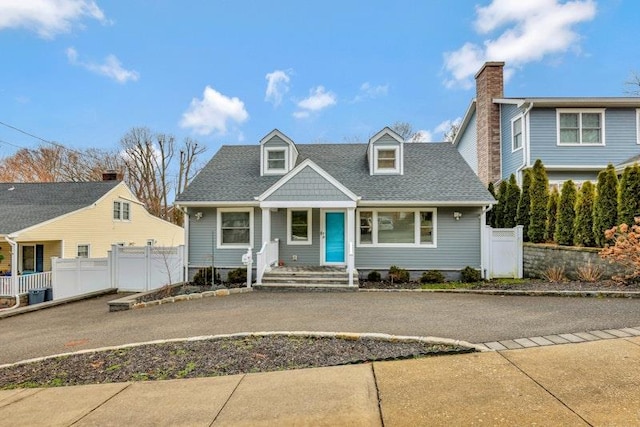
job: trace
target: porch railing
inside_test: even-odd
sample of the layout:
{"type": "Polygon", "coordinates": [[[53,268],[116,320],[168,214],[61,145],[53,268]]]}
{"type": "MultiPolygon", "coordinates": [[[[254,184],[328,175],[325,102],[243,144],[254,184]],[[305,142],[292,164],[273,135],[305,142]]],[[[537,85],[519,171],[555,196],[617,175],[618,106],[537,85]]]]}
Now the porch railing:
{"type": "Polygon", "coordinates": [[[355,267],[354,244],[350,240],[349,244],[348,248],[349,248],[347,264],[347,270],[349,278],[349,286],[354,286],[354,280],[353,275],[355,267]]]}
{"type": "Polygon", "coordinates": [[[18,290],[13,289],[11,276],[6,276],[0,277],[0,295],[12,295],[26,293],[34,289],[40,289],[50,287],[52,286],[52,275],[50,271],[49,272],[45,272],[22,275],[18,275],[18,290]]]}
{"type": "Polygon", "coordinates": [[[256,255],[256,283],[261,284],[264,273],[270,270],[273,266],[277,265],[279,257],[279,239],[275,239],[274,241],[264,242],[260,251],[256,255]]]}

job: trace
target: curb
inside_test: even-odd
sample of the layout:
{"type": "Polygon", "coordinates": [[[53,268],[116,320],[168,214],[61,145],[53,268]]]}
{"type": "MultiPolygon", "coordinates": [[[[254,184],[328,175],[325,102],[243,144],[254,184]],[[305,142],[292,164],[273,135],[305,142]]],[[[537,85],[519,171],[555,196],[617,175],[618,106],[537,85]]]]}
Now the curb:
{"type": "Polygon", "coordinates": [[[132,309],[144,308],[163,304],[200,299],[208,297],[216,297],[227,296],[232,294],[236,294],[252,292],[254,288],[248,288],[244,287],[242,288],[221,289],[213,291],[207,291],[199,293],[183,294],[145,302],[135,302],[138,298],[142,297],[146,294],[156,292],[157,290],[145,292],[145,293],[138,293],[107,302],[110,312],[124,311],[132,309]]]}
{"type": "Polygon", "coordinates": [[[423,292],[432,293],[450,293],[491,295],[514,296],[542,296],[565,297],[585,297],[608,298],[640,298],[640,291],[617,291],[595,290],[573,291],[541,290],[500,290],[496,289],[492,290],[456,289],[359,289],[358,292],[414,292],[419,293],[423,292]]]}
{"type": "Polygon", "coordinates": [[[212,339],[233,338],[279,336],[331,338],[337,338],[346,340],[375,339],[391,342],[419,342],[433,344],[445,344],[466,347],[482,352],[493,351],[483,344],[476,344],[465,341],[446,338],[433,337],[405,336],[399,336],[381,333],[324,332],[300,331],[265,331],[263,332],[248,332],[202,336],[157,340],[96,348],[58,354],[28,359],[12,363],[0,365],[0,369],[62,357],[128,348],[150,345],[179,342],[203,341],[212,339]]]}
{"type": "Polygon", "coordinates": [[[31,312],[56,306],[66,304],[110,294],[117,293],[117,289],[108,289],[106,290],[98,291],[80,295],[57,300],[49,301],[37,304],[29,305],[12,309],[4,309],[7,311],[0,311],[0,319],[31,312]]]}

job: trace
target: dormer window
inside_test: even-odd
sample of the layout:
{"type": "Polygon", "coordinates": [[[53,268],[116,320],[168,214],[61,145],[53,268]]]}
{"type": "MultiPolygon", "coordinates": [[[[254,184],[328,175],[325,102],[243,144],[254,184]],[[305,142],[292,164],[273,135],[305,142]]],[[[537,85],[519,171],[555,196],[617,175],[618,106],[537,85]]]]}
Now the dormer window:
{"type": "Polygon", "coordinates": [[[403,174],[403,139],[395,132],[388,128],[384,128],[370,139],[367,149],[367,154],[370,174],[375,175],[388,175],[403,174]]]}
{"type": "Polygon", "coordinates": [[[397,161],[398,148],[387,148],[378,147],[376,150],[376,172],[398,172],[397,161]]]}
{"type": "Polygon", "coordinates": [[[278,173],[286,172],[287,167],[286,162],[286,149],[267,149],[267,164],[266,171],[269,172],[280,172],[278,173]]]}

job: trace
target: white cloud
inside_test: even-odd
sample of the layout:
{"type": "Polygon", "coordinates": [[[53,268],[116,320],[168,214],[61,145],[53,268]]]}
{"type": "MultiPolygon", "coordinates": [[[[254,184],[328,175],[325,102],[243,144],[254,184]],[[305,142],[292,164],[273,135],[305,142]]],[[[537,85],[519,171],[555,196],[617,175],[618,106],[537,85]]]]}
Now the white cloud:
{"type": "Polygon", "coordinates": [[[75,24],[85,18],[95,19],[103,23],[107,22],[104,12],[99,8],[93,0],[1,0],[0,5],[0,30],[12,28],[25,28],[36,33],[44,38],[52,38],[57,34],[69,32],[75,24]]]}
{"type": "Polygon", "coordinates": [[[224,135],[227,131],[227,126],[228,122],[232,121],[239,124],[247,120],[249,116],[242,101],[236,97],[230,98],[222,94],[209,86],[205,86],[202,100],[195,98],[192,100],[189,107],[182,117],[179,125],[184,128],[191,128],[196,134],[207,135],[216,132],[224,135]]]}
{"type": "Polygon", "coordinates": [[[283,95],[289,91],[289,85],[291,71],[287,72],[282,70],[276,70],[265,75],[265,79],[268,81],[265,96],[265,101],[270,102],[275,106],[281,105],[283,95]]]}
{"type": "Polygon", "coordinates": [[[359,92],[351,102],[353,103],[362,101],[366,99],[374,99],[382,96],[386,96],[388,92],[389,84],[372,86],[370,82],[364,82],[360,87],[359,92]]]}
{"type": "Polygon", "coordinates": [[[337,103],[336,96],[333,92],[327,92],[323,86],[318,86],[310,90],[310,96],[302,100],[297,103],[299,110],[293,113],[294,118],[306,118],[313,112],[318,112],[337,103]]]}
{"type": "Polygon", "coordinates": [[[595,0],[576,0],[562,3],[558,0],[493,0],[488,6],[476,8],[477,17],[474,26],[479,35],[487,35],[495,31],[504,30],[498,35],[484,39],[482,46],[469,42],[465,43],[459,50],[444,53],[445,69],[452,75],[445,82],[446,87],[458,87],[469,88],[473,85],[472,78],[485,61],[505,61],[508,68],[505,69],[506,78],[513,74],[515,68],[543,59],[547,55],[564,53],[569,50],[579,51],[580,35],[572,28],[577,24],[594,19],[596,12],[595,0]]]}
{"type": "Polygon", "coordinates": [[[427,130],[418,130],[408,141],[413,143],[420,142],[432,142],[433,140],[433,133],[427,130]]]}
{"type": "Polygon", "coordinates": [[[108,77],[120,83],[125,83],[128,81],[137,81],[139,78],[139,73],[134,70],[128,70],[123,68],[121,63],[115,55],[108,55],[105,59],[103,63],[98,63],[82,61],[78,60],[78,53],[74,48],[70,47],[65,51],[70,64],[80,66],[94,73],[108,77]]]}

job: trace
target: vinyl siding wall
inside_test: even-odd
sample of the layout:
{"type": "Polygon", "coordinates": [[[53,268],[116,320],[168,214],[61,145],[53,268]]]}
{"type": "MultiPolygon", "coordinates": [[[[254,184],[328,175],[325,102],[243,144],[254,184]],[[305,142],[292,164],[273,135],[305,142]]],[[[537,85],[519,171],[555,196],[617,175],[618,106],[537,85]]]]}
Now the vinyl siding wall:
{"type": "Polygon", "coordinates": [[[609,163],[617,164],[639,153],[636,135],[636,110],[631,108],[625,109],[618,109],[610,108],[605,110],[605,146],[573,146],[565,147],[557,145],[556,109],[548,108],[534,108],[531,112],[531,154],[530,159],[532,164],[537,158],[541,159],[546,166],[557,165],[572,165],[576,166],[589,165],[605,165],[609,163]]]}
{"type": "MultiPolygon", "coordinates": [[[[189,247],[188,251],[189,255],[189,267],[204,267],[211,266],[213,257],[216,267],[225,268],[237,268],[243,266],[241,259],[242,255],[246,253],[246,249],[238,248],[217,248],[217,210],[214,208],[190,208],[189,235],[188,243],[189,247]],[[196,220],[193,216],[193,212],[202,212],[203,216],[200,220],[196,220]]],[[[261,209],[257,208],[253,208],[254,216],[253,239],[254,244],[253,249],[254,253],[258,252],[261,248],[262,244],[262,228],[261,209]]]]}
{"type": "Polygon", "coordinates": [[[306,167],[277,190],[266,199],[268,201],[345,201],[350,200],[347,196],[310,167],[306,167]]]}
{"type": "MultiPolygon", "coordinates": [[[[522,112],[516,105],[508,104],[501,104],[500,108],[501,126],[501,159],[502,179],[509,179],[510,175],[516,173],[517,169],[521,167],[524,163],[524,140],[523,147],[514,152],[512,148],[513,143],[512,138],[512,120],[522,112]]],[[[523,136],[526,134],[523,120],[523,136]]]]}
{"type": "Polygon", "coordinates": [[[320,265],[320,209],[312,209],[312,230],[311,228],[312,241],[312,245],[287,245],[287,209],[279,209],[271,214],[272,224],[271,235],[272,239],[278,238],[280,242],[279,247],[279,258],[284,261],[286,265],[320,265]],[[292,260],[294,255],[297,256],[297,261],[292,260]]]}
{"type": "Polygon", "coordinates": [[[184,244],[184,229],[180,227],[150,215],[142,205],[128,200],[136,199],[125,185],[121,183],[112,190],[98,203],[88,208],[83,209],[31,229],[18,235],[16,241],[21,244],[29,242],[33,243],[52,242],[45,244],[45,268],[50,265],[50,256],[61,256],[65,258],[75,258],[77,254],[77,244],[90,244],[90,256],[94,258],[105,257],[113,244],[122,242],[128,245],[142,246],[146,245],[148,239],[155,239],[157,246],[176,246],[184,244]],[[113,202],[117,200],[130,202],[130,221],[113,221],[113,202]],[[55,249],[60,246],[60,250],[55,249]],[[56,241],[61,243],[52,243],[56,241]]]}
{"type": "Polygon", "coordinates": [[[468,164],[477,175],[478,171],[478,164],[477,141],[477,124],[476,113],[474,112],[465,129],[464,133],[461,137],[460,141],[458,144],[457,149],[468,164]]]}

